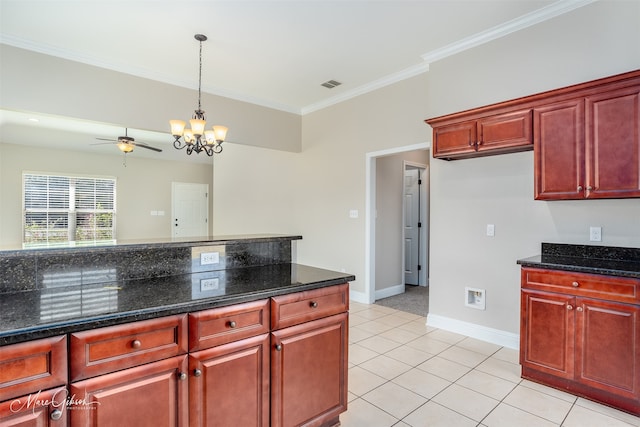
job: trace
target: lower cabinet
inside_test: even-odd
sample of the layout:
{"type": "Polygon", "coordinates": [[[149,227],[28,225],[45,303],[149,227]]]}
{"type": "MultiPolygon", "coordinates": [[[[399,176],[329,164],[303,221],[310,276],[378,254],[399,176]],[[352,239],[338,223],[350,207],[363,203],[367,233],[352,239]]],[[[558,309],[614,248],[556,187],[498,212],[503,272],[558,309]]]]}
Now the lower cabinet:
{"type": "Polygon", "coordinates": [[[59,427],[67,425],[67,412],[66,408],[67,396],[67,389],[64,387],[59,387],[54,389],[41,391],[39,390],[31,394],[14,398],[8,401],[0,403],[0,427],[59,427]]]}
{"type": "Polygon", "coordinates": [[[270,377],[269,354],[269,334],[265,334],[249,338],[189,354],[189,417],[191,426],[269,426],[270,405],[269,400],[269,381],[270,377]]]}
{"type": "Polygon", "coordinates": [[[574,273],[561,274],[557,272],[523,268],[521,299],[521,330],[520,359],[523,377],[577,394],[635,414],[640,416],[640,304],[630,302],[639,295],[640,283],[637,279],[630,279],[574,273]],[[553,288],[556,292],[548,292],[544,287],[553,288]]]}
{"type": "Polygon", "coordinates": [[[338,415],[347,410],[347,362],[348,334],[347,313],[339,314],[272,332],[271,381],[271,426],[308,426],[339,425],[338,415]]]}
{"type": "Polygon", "coordinates": [[[70,423],[72,427],[81,426],[102,427],[111,426],[115,427],[132,426],[177,426],[186,427],[188,423],[188,404],[187,355],[167,359],[73,383],[70,386],[70,396],[81,401],[81,405],[69,411],[70,423]]]}

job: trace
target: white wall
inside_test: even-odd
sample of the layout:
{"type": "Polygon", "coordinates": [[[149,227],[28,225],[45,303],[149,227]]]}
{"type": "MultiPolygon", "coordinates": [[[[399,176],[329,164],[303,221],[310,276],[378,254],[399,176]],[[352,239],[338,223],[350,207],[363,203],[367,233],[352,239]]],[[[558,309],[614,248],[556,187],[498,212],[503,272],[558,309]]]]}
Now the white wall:
{"type": "MultiPolygon", "coordinates": [[[[404,162],[407,161],[428,166],[430,152],[426,150],[417,150],[381,157],[376,160],[376,204],[375,227],[375,289],[379,295],[392,295],[383,290],[402,285],[404,273],[403,258],[404,239],[403,226],[404,162]]],[[[419,262],[426,268],[427,264],[426,259],[419,262]]]]}
{"type": "MultiPolygon", "coordinates": [[[[517,333],[519,329],[519,270],[516,259],[539,254],[541,242],[588,243],[589,225],[603,226],[603,245],[640,246],[640,199],[589,201],[533,201],[533,152],[516,154],[449,162],[435,160],[431,162],[432,182],[430,292],[430,314],[517,333]],[[465,285],[486,289],[486,311],[480,311],[463,307],[465,285]],[[495,224],[495,237],[486,237],[485,232],[487,223],[495,224]]],[[[432,64],[429,74],[429,116],[436,116],[640,68],[640,2],[607,1],[594,3],[536,26],[432,64]]]]}
{"type": "MultiPolygon", "coordinates": [[[[12,144],[0,144],[0,193],[2,197],[0,208],[0,247],[9,248],[22,247],[22,173],[26,171],[33,172],[64,173],[88,176],[108,176],[116,178],[116,235],[117,239],[167,238],[171,236],[171,181],[208,184],[213,189],[212,164],[184,162],[171,162],[135,157],[135,152],[127,155],[127,167],[123,167],[123,155],[98,155],[89,153],[28,147],[12,144]],[[150,211],[165,211],[165,216],[152,216],[150,211]]],[[[210,197],[209,218],[213,214],[210,197]]]]}

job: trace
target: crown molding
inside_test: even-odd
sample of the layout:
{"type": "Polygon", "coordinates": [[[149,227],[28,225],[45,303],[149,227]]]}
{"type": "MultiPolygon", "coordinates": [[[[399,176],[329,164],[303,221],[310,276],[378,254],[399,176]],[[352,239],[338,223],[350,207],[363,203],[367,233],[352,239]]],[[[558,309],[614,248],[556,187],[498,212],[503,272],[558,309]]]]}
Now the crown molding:
{"type": "MultiPolygon", "coordinates": [[[[305,115],[412,77],[429,71],[429,64],[464,51],[553,18],[599,0],[560,0],[543,8],[489,29],[460,40],[438,49],[425,53],[420,56],[423,62],[322,101],[302,107],[298,107],[276,103],[244,94],[215,87],[203,87],[204,91],[211,94],[228,98],[298,115],[305,115]]],[[[181,81],[167,75],[148,69],[136,67],[123,63],[102,61],[95,57],[80,54],[76,52],[41,43],[35,43],[19,38],[3,34],[0,38],[0,43],[36,52],[136,76],[191,89],[197,89],[191,82],[181,81]]]]}

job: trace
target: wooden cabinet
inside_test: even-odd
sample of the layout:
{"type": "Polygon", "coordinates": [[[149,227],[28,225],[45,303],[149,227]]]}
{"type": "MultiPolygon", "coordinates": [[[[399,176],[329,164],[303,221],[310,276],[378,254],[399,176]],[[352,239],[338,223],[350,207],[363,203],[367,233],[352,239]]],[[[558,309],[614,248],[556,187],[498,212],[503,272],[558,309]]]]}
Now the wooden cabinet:
{"type": "Polygon", "coordinates": [[[530,107],[522,110],[512,111],[497,114],[485,113],[487,116],[473,117],[479,115],[472,111],[467,116],[463,113],[426,120],[433,127],[433,157],[448,160],[529,150],[533,149],[532,132],[532,113],[530,107]]]}
{"type": "Polygon", "coordinates": [[[10,400],[0,403],[0,427],[62,427],[67,425],[67,390],[64,386],[48,390],[34,390],[32,394],[12,398],[10,400]]]}
{"type": "Polygon", "coordinates": [[[189,354],[190,390],[189,413],[191,426],[269,426],[270,403],[269,398],[270,373],[269,334],[264,334],[189,354]]]}
{"type": "Polygon", "coordinates": [[[268,299],[189,314],[190,344],[189,366],[190,408],[190,426],[268,426],[270,410],[269,391],[270,382],[269,325],[270,305],[268,299]]]}
{"type": "Polygon", "coordinates": [[[534,108],[534,140],[535,198],[539,200],[614,198],[640,197],[640,83],[636,86],[608,91],[605,87],[590,95],[534,108]]]}
{"type": "Polygon", "coordinates": [[[69,411],[71,427],[89,426],[93,427],[150,426],[188,426],[188,404],[187,355],[167,359],[73,383],[70,386],[70,395],[84,400],[82,410],[69,411]]]}
{"type": "Polygon", "coordinates": [[[67,426],[67,391],[66,387],[67,379],[67,336],[59,336],[24,343],[16,344],[0,348],[0,427],[17,426],[67,426]]]}
{"type": "Polygon", "coordinates": [[[640,416],[640,279],[624,278],[530,268],[522,268],[520,359],[523,377],[569,391],[636,414],[640,416]]]}
{"type": "Polygon", "coordinates": [[[282,328],[272,332],[271,345],[271,426],[318,426],[339,425],[339,414],[347,410],[348,334],[348,285],[339,286],[277,297],[272,299],[272,323],[282,328]]]}
{"type": "Polygon", "coordinates": [[[347,408],[348,288],[347,283],[338,285],[218,308],[78,332],[65,336],[0,347],[0,426],[45,426],[99,427],[139,425],[186,426],[331,426],[339,424],[339,415],[347,408]]]}

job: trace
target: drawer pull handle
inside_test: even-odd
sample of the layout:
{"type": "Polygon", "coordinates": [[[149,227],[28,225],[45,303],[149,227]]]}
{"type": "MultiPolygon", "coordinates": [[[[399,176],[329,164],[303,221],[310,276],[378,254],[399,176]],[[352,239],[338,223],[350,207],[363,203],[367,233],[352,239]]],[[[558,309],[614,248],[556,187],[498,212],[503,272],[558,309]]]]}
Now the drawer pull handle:
{"type": "Polygon", "coordinates": [[[579,185],[577,188],[578,193],[579,192],[582,192],[583,190],[583,186],[579,185]]]}
{"type": "Polygon", "coordinates": [[[178,377],[179,379],[184,381],[185,380],[187,379],[187,374],[183,372],[181,372],[178,377]]]}
{"type": "Polygon", "coordinates": [[[195,369],[194,372],[194,376],[196,377],[200,377],[202,375],[202,371],[198,369],[195,369]]]}
{"type": "Polygon", "coordinates": [[[230,321],[228,324],[230,328],[236,328],[237,325],[235,321],[230,321]]]}
{"type": "Polygon", "coordinates": [[[59,420],[62,416],[62,411],[58,409],[56,409],[50,413],[50,419],[55,421],[59,420]]]}
{"type": "Polygon", "coordinates": [[[580,307],[578,307],[575,309],[579,312],[582,312],[583,310],[583,308],[579,306],[580,307]]]}
{"type": "Polygon", "coordinates": [[[132,348],[137,349],[141,347],[141,345],[142,345],[140,340],[134,340],[133,342],[132,340],[131,346],[132,348]]]}
{"type": "Polygon", "coordinates": [[[572,310],[573,308],[573,306],[569,304],[567,306],[567,310],[572,310]]]}
{"type": "Polygon", "coordinates": [[[579,282],[575,281],[573,283],[572,281],[572,286],[577,288],[577,287],[581,286],[579,284],[579,282]]]}
{"type": "Polygon", "coordinates": [[[315,301],[311,301],[310,303],[310,307],[312,308],[316,308],[318,307],[318,303],[315,301]]]}
{"type": "Polygon", "coordinates": [[[275,346],[275,350],[277,351],[281,351],[282,349],[282,345],[280,344],[276,344],[275,346]]]}

